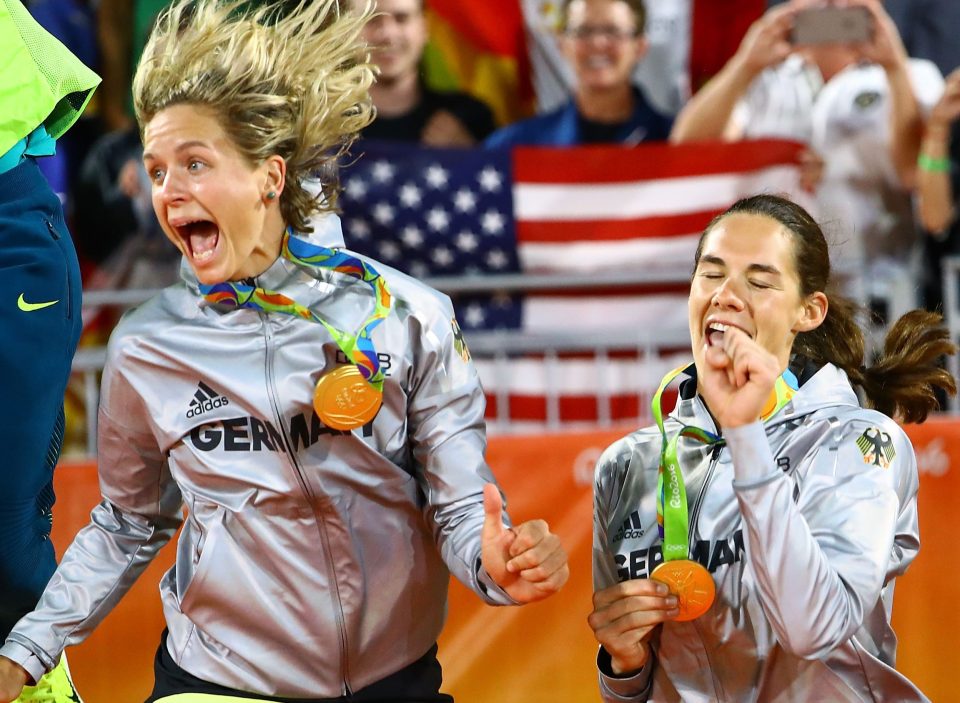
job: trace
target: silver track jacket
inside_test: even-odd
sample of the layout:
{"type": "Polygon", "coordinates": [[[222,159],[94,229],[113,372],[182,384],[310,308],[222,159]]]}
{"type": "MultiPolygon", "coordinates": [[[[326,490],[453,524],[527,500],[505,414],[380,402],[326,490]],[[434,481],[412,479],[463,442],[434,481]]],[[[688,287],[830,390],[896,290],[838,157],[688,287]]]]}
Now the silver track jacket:
{"type": "MultiPolygon", "coordinates": [[[[373,262],[390,286],[395,308],[371,334],[386,375],[382,408],[371,424],[345,434],[323,426],[312,410],[313,389],[322,372],[348,362],[324,326],[286,315],[220,308],[203,303],[190,267],[183,265],[183,281],[125,316],[110,340],[99,412],[99,473],[103,498],[65,555],[36,610],[19,622],[2,651],[36,677],[54,665],[63,647],[81,641],[112,608],[183,521],[175,565],[164,577],[160,587],[172,658],[195,677],[233,688],[278,696],[334,697],[363,688],[420,658],[435,643],[443,623],[450,572],[492,605],[512,602],[479,567],[483,485],[494,480],[485,460],[484,396],[448,299],[408,276],[373,262]]],[[[256,279],[256,285],[286,294],[344,330],[357,331],[374,308],[370,287],[339,273],[298,266],[282,258],[256,279]]],[[[343,245],[338,219],[328,215],[310,241],[334,247],[343,245]]]]}
{"type": "MultiPolygon", "coordinates": [[[[916,499],[918,476],[913,449],[899,425],[884,415],[861,407],[844,373],[828,363],[808,380],[789,404],[768,421],[725,431],[726,446],[710,448],[690,438],[679,439],[679,458],[686,485],[690,519],[690,557],[709,568],[718,593],[711,609],[695,621],[664,623],[652,641],[653,654],[644,669],[632,678],[616,679],[601,663],[600,688],[604,701],[764,702],[925,701],[924,696],[894,668],[896,638],[890,624],[895,577],[903,573],[919,549],[916,499]]],[[[655,500],[661,436],[655,427],[638,431],[613,444],[598,461],[595,484],[594,585],[599,590],[628,579],[647,578],[662,559],[655,500]]],[[[681,398],[666,424],[668,437],[680,430],[680,422],[716,432],[716,426],[689,379],[681,388],[681,398]]]]}

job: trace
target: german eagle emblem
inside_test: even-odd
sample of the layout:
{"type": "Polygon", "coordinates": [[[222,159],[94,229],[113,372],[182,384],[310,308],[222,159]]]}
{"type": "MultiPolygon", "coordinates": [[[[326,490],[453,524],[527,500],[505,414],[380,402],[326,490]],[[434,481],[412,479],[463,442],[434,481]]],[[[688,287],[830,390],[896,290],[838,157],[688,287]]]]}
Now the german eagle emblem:
{"type": "Polygon", "coordinates": [[[884,469],[888,469],[896,454],[891,436],[877,428],[869,428],[855,441],[864,458],[864,463],[878,466],[884,469]]]}
{"type": "Polygon", "coordinates": [[[469,362],[471,359],[471,355],[467,346],[461,329],[455,317],[451,321],[454,339],[454,348],[464,362],[469,362]]]}

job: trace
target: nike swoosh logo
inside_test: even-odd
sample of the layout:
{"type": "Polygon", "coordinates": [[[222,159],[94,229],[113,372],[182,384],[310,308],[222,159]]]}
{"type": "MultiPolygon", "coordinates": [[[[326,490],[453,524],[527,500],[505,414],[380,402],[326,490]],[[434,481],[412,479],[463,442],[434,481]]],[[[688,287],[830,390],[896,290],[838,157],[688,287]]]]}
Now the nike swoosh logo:
{"type": "Polygon", "coordinates": [[[59,300],[55,300],[37,303],[30,303],[25,300],[23,294],[21,293],[17,302],[19,309],[26,312],[36,311],[53,305],[59,302],[59,300]]]}

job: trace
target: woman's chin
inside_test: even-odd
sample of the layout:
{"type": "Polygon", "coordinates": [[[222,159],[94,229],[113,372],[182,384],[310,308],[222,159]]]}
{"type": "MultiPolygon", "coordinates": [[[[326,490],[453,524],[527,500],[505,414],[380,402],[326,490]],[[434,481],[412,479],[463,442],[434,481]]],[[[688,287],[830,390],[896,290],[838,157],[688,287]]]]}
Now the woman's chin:
{"type": "Polygon", "coordinates": [[[191,260],[191,267],[197,279],[201,284],[208,285],[213,285],[228,280],[219,266],[211,265],[212,263],[204,265],[191,260]]]}

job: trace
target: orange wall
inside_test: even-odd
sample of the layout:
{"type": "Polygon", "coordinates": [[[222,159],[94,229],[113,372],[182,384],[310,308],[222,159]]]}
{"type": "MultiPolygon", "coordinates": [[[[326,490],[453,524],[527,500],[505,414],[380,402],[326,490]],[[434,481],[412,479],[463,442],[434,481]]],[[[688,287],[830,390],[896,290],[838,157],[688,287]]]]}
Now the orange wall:
{"type": "MultiPolygon", "coordinates": [[[[510,514],[516,522],[540,516],[548,520],[570,553],[571,581],[561,593],[546,601],[521,608],[490,608],[459,584],[452,582],[448,624],[440,643],[447,690],[461,703],[574,703],[597,700],[594,675],[595,644],[585,619],[591,608],[591,479],[593,465],[600,451],[622,433],[610,432],[492,439],[487,456],[508,497],[510,514]]],[[[922,552],[906,576],[898,582],[894,622],[900,641],[898,667],[915,681],[933,701],[949,701],[956,695],[954,670],[959,662],[950,643],[960,629],[960,579],[953,566],[960,500],[960,421],[935,420],[910,428],[922,473],[920,497],[922,552]]],[[[152,660],[163,625],[156,588],[161,574],[173,562],[173,549],[168,546],[130,593],[87,642],[69,651],[78,688],[88,703],[144,700],[152,680],[152,660]]],[[[79,527],[98,498],[94,465],[77,465],[58,469],[54,532],[55,544],[62,548],[79,527]]]]}

